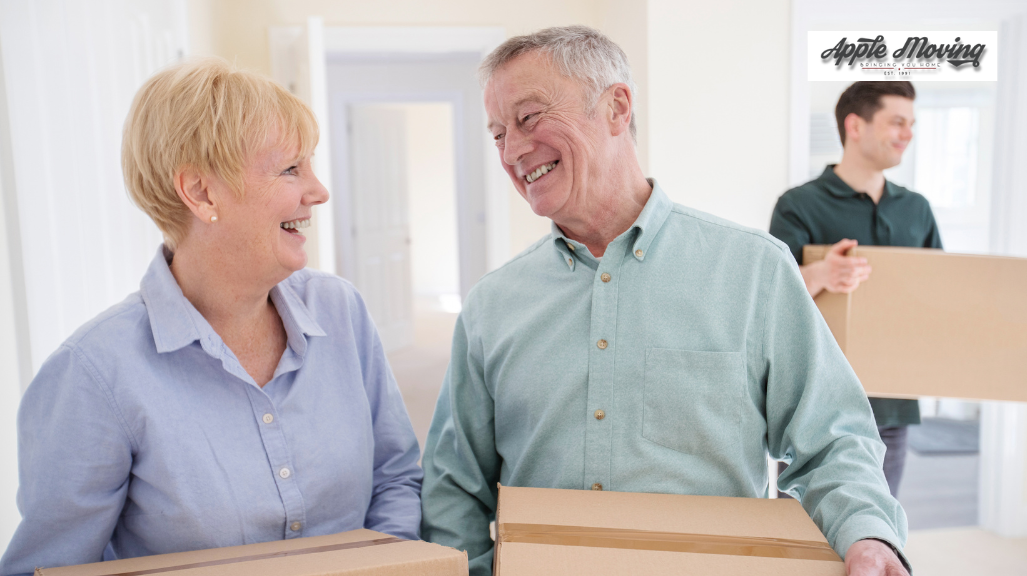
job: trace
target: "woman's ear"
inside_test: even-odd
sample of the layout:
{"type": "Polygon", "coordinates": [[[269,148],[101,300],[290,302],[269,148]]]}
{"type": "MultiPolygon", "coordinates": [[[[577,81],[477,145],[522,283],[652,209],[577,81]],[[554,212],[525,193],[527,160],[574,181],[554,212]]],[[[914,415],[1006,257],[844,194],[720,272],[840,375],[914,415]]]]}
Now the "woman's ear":
{"type": "Polygon", "coordinates": [[[183,203],[201,222],[216,222],[218,213],[217,199],[211,188],[212,178],[190,166],[183,166],[175,173],[174,184],[176,192],[183,203]]]}

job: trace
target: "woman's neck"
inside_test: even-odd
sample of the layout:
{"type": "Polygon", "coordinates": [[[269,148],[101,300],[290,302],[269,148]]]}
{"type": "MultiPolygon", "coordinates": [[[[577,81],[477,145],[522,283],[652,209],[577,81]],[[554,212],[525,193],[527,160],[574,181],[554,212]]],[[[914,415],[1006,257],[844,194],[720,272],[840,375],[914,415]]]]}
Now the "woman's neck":
{"type": "Polygon", "coordinates": [[[225,254],[218,250],[203,250],[185,241],[177,247],[170,267],[172,273],[185,296],[223,339],[228,340],[232,334],[249,331],[267,321],[268,313],[275,311],[269,299],[269,293],[274,284],[264,285],[238,266],[233,266],[225,254]]]}

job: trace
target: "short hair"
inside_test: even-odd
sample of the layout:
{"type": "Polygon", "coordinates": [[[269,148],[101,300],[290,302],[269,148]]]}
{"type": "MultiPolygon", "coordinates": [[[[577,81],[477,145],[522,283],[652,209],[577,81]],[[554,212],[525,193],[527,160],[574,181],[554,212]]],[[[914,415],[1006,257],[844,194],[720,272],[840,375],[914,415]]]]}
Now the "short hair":
{"type": "MultiPolygon", "coordinates": [[[[547,55],[563,76],[577,79],[584,89],[587,113],[593,113],[603,93],[614,84],[623,83],[629,87],[633,95],[637,95],[627,56],[619,46],[599,31],[583,25],[550,27],[531,34],[513,37],[507,40],[488,55],[479,67],[478,78],[483,87],[502,66],[520,55],[537,52],[547,55]]],[[[630,133],[634,141],[637,132],[634,105],[630,120],[630,133]]]]}
{"type": "Polygon", "coordinates": [[[240,197],[244,194],[243,172],[249,155],[272,145],[298,143],[301,156],[312,153],[319,137],[316,120],[308,106],[275,82],[255,73],[239,70],[224,59],[209,57],[189,60],[162,70],[147,80],[136,94],[124,126],[122,146],[122,166],[125,183],[132,201],[151,218],[162,232],[168,248],[172,250],[188,231],[191,214],[175,192],[174,176],[185,165],[220,178],[240,197]]]}
{"type": "Polygon", "coordinates": [[[893,95],[915,100],[916,94],[912,83],[905,81],[858,81],[849,86],[841,95],[835,109],[835,115],[842,146],[846,142],[845,119],[850,113],[854,113],[861,118],[868,122],[872,121],[874,114],[882,108],[881,97],[887,95],[893,95]]]}

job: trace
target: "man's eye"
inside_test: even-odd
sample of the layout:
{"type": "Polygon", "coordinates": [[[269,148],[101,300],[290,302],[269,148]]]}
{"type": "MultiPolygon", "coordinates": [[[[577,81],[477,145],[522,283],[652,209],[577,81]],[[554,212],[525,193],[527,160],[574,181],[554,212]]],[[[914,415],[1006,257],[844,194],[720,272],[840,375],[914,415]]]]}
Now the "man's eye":
{"type": "Polygon", "coordinates": [[[496,145],[500,145],[504,136],[504,134],[497,134],[493,136],[496,145]]]}
{"type": "Polygon", "coordinates": [[[522,124],[527,122],[534,117],[537,116],[537,113],[531,113],[533,114],[528,114],[523,117],[521,121],[522,124]]]}

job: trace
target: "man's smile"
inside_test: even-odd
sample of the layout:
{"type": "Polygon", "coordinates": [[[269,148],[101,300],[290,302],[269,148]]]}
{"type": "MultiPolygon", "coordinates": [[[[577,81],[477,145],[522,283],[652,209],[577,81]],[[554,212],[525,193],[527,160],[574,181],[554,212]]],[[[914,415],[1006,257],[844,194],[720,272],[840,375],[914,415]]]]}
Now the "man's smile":
{"type": "Polygon", "coordinates": [[[541,166],[531,173],[524,176],[525,180],[530,184],[541,178],[554,169],[559,163],[559,159],[550,163],[541,166]]]}

